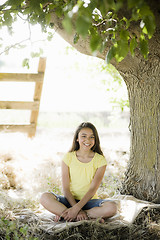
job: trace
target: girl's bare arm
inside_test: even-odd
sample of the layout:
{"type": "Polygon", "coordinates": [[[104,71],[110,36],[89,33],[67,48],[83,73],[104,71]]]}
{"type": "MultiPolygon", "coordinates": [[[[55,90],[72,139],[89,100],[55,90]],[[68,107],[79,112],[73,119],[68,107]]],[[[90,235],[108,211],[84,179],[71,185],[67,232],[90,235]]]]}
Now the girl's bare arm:
{"type": "Polygon", "coordinates": [[[67,199],[72,207],[68,209],[63,212],[62,216],[65,220],[70,221],[76,218],[79,220],[81,220],[88,219],[88,218],[85,212],[78,208],[73,208],[74,205],[75,207],[77,203],[72,195],[70,191],[70,182],[69,169],[67,165],[63,162],[62,163],[62,184],[64,195],[67,199]]]}
{"type": "Polygon", "coordinates": [[[70,191],[70,179],[69,172],[69,168],[62,160],[62,186],[64,195],[67,199],[71,206],[73,206],[77,203],[76,202],[70,191]]]}
{"type": "Polygon", "coordinates": [[[101,166],[103,167],[98,168],[92,181],[90,187],[88,191],[84,196],[76,205],[77,208],[81,209],[94,195],[98,189],[103,178],[106,168],[106,166],[101,166]]]}
{"type": "Polygon", "coordinates": [[[81,200],[77,203],[76,202],[72,195],[70,191],[70,186],[69,169],[68,167],[63,161],[62,166],[62,183],[63,187],[64,195],[72,206],[72,208],[65,210],[62,216],[65,220],[70,221],[76,218],[78,214],[85,204],[93,197],[97,190],[103,178],[105,172],[106,166],[101,166],[103,167],[98,168],[93,179],[89,189],[88,191],[81,200]]]}

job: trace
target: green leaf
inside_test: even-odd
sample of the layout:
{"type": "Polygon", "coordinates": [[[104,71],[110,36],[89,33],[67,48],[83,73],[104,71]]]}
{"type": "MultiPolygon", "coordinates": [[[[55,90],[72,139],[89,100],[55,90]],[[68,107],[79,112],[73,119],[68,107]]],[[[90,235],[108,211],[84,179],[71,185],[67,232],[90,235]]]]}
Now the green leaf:
{"type": "Polygon", "coordinates": [[[47,40],[50,41],[53,39],[54,33],[50,32],[48,32],[47,40]]]}
{"type": "Polygon", "coordinates": [[[76,29],[79,34],[83,36],[85,36],[89,33],[88,32],[90,26],[90,22],[88,18],[84,16],[80,16],[77,18],[76,25],[76,29]]]}
{"type": "Polygon", "coordinates": [[[148,46],[148,41],[146,39],[142,38],[140,38],[140,48],[141,52],[146,60],[148,55],[149,51],[148,46]]]}
{"type": "Polygon", "coordinates": [[[137,10],[134,9],[132,12],[132,16],[131,20],[133,21],[137,21],[136,22],[140,19],[139,14],[137,11],[137,10]]]}
{"type": "Polygon", "coordinates": [[[72,24],[71,19],[70,17],[66,16],[63,21],[62,24],[65,30],[70,34],[72,33],[72,28],[73,28],[72,24]]]}
{"type": "Polygon", "coordinates": [[[128,29],[130,25],[130,21],[125,17],[124,17],[119,21],[124,24],[125,21],[125,28],[128,29]]]}
{"type": "Polygon", "coordinates": [[[142,0],[128,0],[128,7],[129,9],[133,8],[138,5],[141,1],[142,0]]]}
{"type": "Polygon", "coordinates": [[[15,1],[11,0],[8,0],[7,3],[8,6],[12,6],[14,8],[22,4],[23,0],[13,0],[15,1]]]}
{"type": "Polygon", "coordinates": [[[33,0],[28,3],[30,3],[30,7],[31,11],[32,11],[37,14],[39,14],[39,15],[43,12],[41,7],[40,2],[38,4],[37,0],[33,0]]]}
{"type": "Polygon", "coordinates": [[[109,64],[111,60],[111,59],[115,57],[115,49],[116,51],[115,46],[112,46],[109,50],[106,56],[106,60],[105,58],[107,64],[109,64]]]}
{"type": "Polygon", "coordinates": [[[151,16],[145,16],[143,20],[143,21],[145,25],[143,29],[143,32],[146,34],[148,34],[149,39],[152,37],[155,31],[156,26],[155,21],[155,19],[151,16]]]}
{"type": "Polygon", "coordinates": [[[128,53],[128,41],[122,40],[122,39],[118,41],[117,40],[115,55],[115,59],[116,57],[117,62],[121,62],[126,56],[128,53]]]}
{"type": "Polygon", "coordinates": [[[134,51],[137,46],[137,42],[135,37],[133,38],[132,39],[130,43],[130,51],[132,56],[134,57],[134,51]]]}
{"type": "Polygon", "coordinates": [[[74,44],[76,44],[78,42],[79,38],[79,34],[76,33],[74,36],[74,44]]]}
{"type": "Polygon", "coordinates": [[[51,20],[51,14],[49,13],[45,15],[45,19],[47,24],[49,25],[51,20]]]}
{"type": "Polygon", "coordinates": [[[102,42],[101,38],[98,34],[93,36],[92,36],[90,40],[90,45],[92,52],[93,52],[100,49],[101,43],[102,42]]]}
{"type": "Polygon", "coordinates": [[[43,53],[43,49],[41,48],[40,47],[38,52],[31,52],[31,57],[33,58],[40,57],[43,53]]]}
{"type": "Polygon", "coordinates": [[[120,32],[120,38],[125,41],[128,41],[130,37],[129,36],[129,32],[127,30],[123,30],[123,28],[120,32]]]}
{"type": "Polygon", "coordinates": [[[25,225],[24,226],[20,228],[20,232],[25,236],[26,236],[28,231],[28,227],[29,226],[25,225]]]}
{"type": "Polygon", "coordinates": [[[106,10],[110,9],[114,9],[115,10],[116,9],[116,5],[114,0],[106,0],[108,1],[105,0],[101,1],[101,5],[100,3],[101,7],[101,12],[104,14],[106,14],[106,10]]]}
{"type": "Polygon", "coordinates": [[[124,7],[123,6],[123,2],[122,4],[123,0],[121,2],[120,0],[116,2],[115,7],[115,11],[117,11],[118,12],[120,8],[124,7]]]}
{"type": "Polygon", "coordinates": [[[149,6],[147,5],[146,5],[145,1],[143,5],[142,3],[142,5],[139,9],[139,13],[142,18],[145,16],[153,16],[153,15],[152,11],[151,11],[149,6]]]}
{"type": "Polygon", "coordinates": [[[9,12],[5,12],[4,15],[5,25],[9,25],[8,26],[12,24],[12,17],[10,13],[9,12]]]}
{"type": "Polygon", "coordinates": [[[29,70],[30,65],[29,67],[29,59],[27,58],[25,58],[22,63],[23,68],[24,67],[27,67],[29,70]]]}
{"type": "Polygon", "coordinates": [[[57,5],[55,9],[56,13],[58,17],[62,17],[63,13],[63,9],[61,5],[62,4],[58,5],[57,5]]]}

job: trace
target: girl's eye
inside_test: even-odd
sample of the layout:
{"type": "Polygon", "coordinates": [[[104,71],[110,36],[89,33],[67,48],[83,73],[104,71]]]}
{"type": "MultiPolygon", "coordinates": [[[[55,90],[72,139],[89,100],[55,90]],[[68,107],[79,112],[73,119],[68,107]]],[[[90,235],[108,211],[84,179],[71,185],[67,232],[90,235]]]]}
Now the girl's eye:
{"type": "MultiPolygon", "coordinates": [[[[83,135],[80,137],[85,138],[88,136],[83,135]]],[[[89,138],[93,139],[96,137],[92,136],[89,138]]]]}

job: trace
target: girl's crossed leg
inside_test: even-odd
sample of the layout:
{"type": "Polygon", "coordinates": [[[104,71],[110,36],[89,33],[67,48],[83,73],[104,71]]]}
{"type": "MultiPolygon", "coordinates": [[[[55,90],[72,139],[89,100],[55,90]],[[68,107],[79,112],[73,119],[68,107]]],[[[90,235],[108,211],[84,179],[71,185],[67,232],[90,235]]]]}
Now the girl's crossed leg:
{"type": "Polygon", "coordinates": [[[56,215],[55,220],[57,223],[60,219],[61,215],[67,208],[65,205],[58,201],[56,196],[53,194],[48,192],[44,192],[46,193],[43,193],[40,199],[40,202],[44,208],[48,210],[50,212],[56,215]]]}
{"type": "Polygon", "coordinates": [[[102,203],[101,206],[91,208],[87,210],[86,209],[87,215],[88,217],[92,219],[101,218],[103,219],[113,217],[117,212],[117,204],[115,202],[111,201],[106,201],[102,203]]]}
{"type": "MultiPolygon", "coordinates": [[[[99,198],[97,202],[94,198],[94,201],[90,200],[84,207],[85,212],[86,211],[88,218],[95,219],[100,218],[104,219],[105,218],[113,217],[117,212],[117,205],[115,202],[108,200],[99,200],[99,198]],[[99,203],[100,201],[100,205],[99,203]],[[98,207],[97,205],[98,203],[98,207]]],[[[43,193],[41,197],[40,202],[44,208],[45,208],[50,212],[56,215],[55,220],[55,221],[59,221],[62,214],[66,209],[71,207],[67,200],[63,197],[52,193],[46,192],[47,193],[43,193]],[[60,196],[60,200],[59,198],[60,196]]],[[[85,218],[86,219],[81,219],[83,220],[87,219],[85,218]]]]}

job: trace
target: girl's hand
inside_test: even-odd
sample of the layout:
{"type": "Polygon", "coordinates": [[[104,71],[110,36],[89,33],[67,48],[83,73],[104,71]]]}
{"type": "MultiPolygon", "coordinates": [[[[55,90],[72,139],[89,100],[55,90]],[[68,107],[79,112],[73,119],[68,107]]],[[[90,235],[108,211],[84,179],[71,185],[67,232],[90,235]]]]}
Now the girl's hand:
{"type": "Polygon", "coordinates": [[[85,211],[81,210],[80,211],[77,216],[76,220],[79,221],[84,220],[88,220],[88,217],[85,211]]]}
{"type": "Polygon", "coordinates": [[[77,205],[72,206],[74,207],[69,208],[62,213],[61,216],[62,217],[67,221],[71,221],[75,219],[76,219],[77,216],[79,211],[81,210],[75,206],[77,205]]]}

